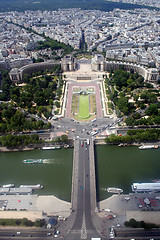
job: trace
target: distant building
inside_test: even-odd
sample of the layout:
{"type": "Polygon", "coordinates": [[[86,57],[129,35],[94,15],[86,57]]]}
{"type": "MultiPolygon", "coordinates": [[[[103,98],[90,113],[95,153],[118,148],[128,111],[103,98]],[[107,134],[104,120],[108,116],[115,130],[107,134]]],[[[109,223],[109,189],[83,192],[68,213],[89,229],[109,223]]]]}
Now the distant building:
{"type": "Polygon", "coordinates": [[[104,55],[96,54],[92,60],[91,64],[92,70],[99,71],[105,71],[105,60],[103,56],[104,55]]]}
{"type": "Polygon", "coordinates": [[[61,66],[62,71],[72,71],[76,69],[76,62],[75,58],[71,55],[67,55],[62,59],[61,66]]]}
{"type": "Polygon", "coordinates": [[[16,82],[21,81],[20,72],[21,71],[17,68],[15,68],[11,69],[11,71],[9,72],[9,76],[11,80],[11,81],[16,82]]]}
{"type": "Polygon", "coordinates": [[[4,48],[0,50],[0,52],[3,57],[7,57],[8,56],[8,52],[6,48],[5,50],[4,48]]]}
{"type": "Polygon", "coordinates": [[[11,80],[15,82],[19,81],[23,81],[23,78],[24,74],[31,74],[35,72],[38,72],[40,70],[44,70],[44,72],[47,68],[49,70],[54,68],[55,65],[60,65],[60,62],[49,61],[47,62],[34,63],[32,64],[26,65],[20,68],[21,69],[15,68],[11,69],[10,73],[9,74],[11,80]]]}
{"type": "Polygon", "coordinates": [[[91,66],[92,64],[92,70],[99,71],[109,71],[118,69],[121,67],[123,67],[126,71],[130,71],[131,69],[135,72],[137,72],[144,77],[144,80],[150,82],[158,82],[158,80],[159,74],[157,69],[155,68],[149,68],[139,65],[131,63],[122,62],[114,61],[106,61],[102,55],[95,55],[95,56],[92,60],[91,66]]]}
{"type": "Polygon", "coordinates": [[[137,192],[149,192],[153,191],[156,192],[160,192],[160,183],[133,183],[132,187],[132,191],[137,192]]]}
{"type": "MultiPolygon", "coordinates": [[[[109,71],[118,69],[122,66],[126,71],[130,71],[132,69],[136,74],[136,72],[143,76],[145,81],[146,81],[154,83],[158,82],[158,80],[159,74],[157,69],[155,68],[149,68],[139,65],[131,63],[112,61],[106,61],[103,55],[97,54],[92,58],[91,63],[91,68],[93,71],[97,71],[104,72],[104,71],[109,72],[109,71]]],[[[54,65],[61,64],[61,67],[62,71],[72,71],[76,70],[77,66],[77,62],[75,58],[71,55],[68,55],[63,58],[61,62],[56,62],[52,61],[37,63],[26,65],[20,68],[21,69],[15,68],[12,69],[9,74],[12,81],[23,81],[23,75],[26,74],[31,74],[35,72],[40,70],[53,69],[54,65]]]]}

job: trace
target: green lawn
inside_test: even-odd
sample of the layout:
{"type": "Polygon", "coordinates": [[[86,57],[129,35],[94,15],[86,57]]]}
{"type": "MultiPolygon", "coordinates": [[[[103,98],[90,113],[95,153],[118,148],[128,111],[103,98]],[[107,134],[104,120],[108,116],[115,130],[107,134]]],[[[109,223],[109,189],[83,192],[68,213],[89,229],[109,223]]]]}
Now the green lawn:
{"type": "Polygon", "coordinates": [[[78,114],[78,106],[79,96],[75,94],[73,94],[72,97],[72,106],[71,110],[72,114],[75,113],[73,114],[78,114]]]}
{"type": "Polygon", "coordinates": [[[87,95],[80,95],[79,98],[79,108],[78,117],[81,118],[88,118],[89,116],[89,96],[87,95]]]}

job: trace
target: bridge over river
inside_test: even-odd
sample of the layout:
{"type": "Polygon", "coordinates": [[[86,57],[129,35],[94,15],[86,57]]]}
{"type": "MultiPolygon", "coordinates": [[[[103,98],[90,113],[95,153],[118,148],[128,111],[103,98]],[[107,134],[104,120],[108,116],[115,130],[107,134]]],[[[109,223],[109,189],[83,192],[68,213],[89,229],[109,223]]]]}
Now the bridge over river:
{"type": "Polygon", "coordinates": [[[70,219],[71,223],[71,226],[69,230],[65,239],[69,240],[70,239],[78,240],[79,239],[91,239],[91,237],[100,237],[97,229],[95,226],[99,219],[96,213],[97,210],[96,193],[95,166],[94,153],[94,142],[90,137],[90,144],[86,144],[85,139],[75,139],[74,152],[73,170],[72,183],[72,193],[71,202],[72,206],[70,219]]]}

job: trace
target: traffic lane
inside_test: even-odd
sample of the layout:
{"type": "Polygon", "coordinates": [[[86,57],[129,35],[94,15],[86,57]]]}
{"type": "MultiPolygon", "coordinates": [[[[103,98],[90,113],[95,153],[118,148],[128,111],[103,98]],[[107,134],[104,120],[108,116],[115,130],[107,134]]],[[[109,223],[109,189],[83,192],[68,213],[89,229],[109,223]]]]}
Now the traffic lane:
{"type": "Polygon", "coordinates": [[[80,181],[80,186],[79,190],[82,198],[83,198],[83,211],[89,209],[88,200],[88,194],[90,193],[89,188],[89,164],[88,157],[89,159],[89,154],[86,143],[85,144],[83,140],[83,146],[80,146],[81,150],[80,151],[80,165],[81,163],[79,170],[79,176],[81,176],[80,181]],[[87,194],[87,199],[86,197],[87,194]],[[86,202],[87,200],[87,204],[86,202]]]}
{"type": "MultiPolygon", "coordinates": [[[[45,236],[47,237],[39,236],[33,236],[31,237],[27,236],[23,236],[23,239],[30,240],[28,239],[37,240],[41,240],[46,239],[51,240],[52,239],[53,240],[53,236],[51,237],[49,237],[45,236]]],[[[19,235],[15,236],[0,236],[0,240],[8,240],[13,239],[18,240],[22,240],[22,236],[17,236],[19,235]]],[[[61,237],[60,239],[62,239],[61,237]]]]}
{"type": "Polygon", "coordinates": [[[0,229],[0,239],[4,238],[5,239],[9,239],[11,238],[12,240],[14,236],[14,239],[22,239],[22,237],[24,238],[28,238],[33,237],[38,238],[36,237],[44,239],[45,238],[50,239],[50,238],[51,236],[53,237],[52,235],[50,236],[47,236],[47,233],[53,233],[53,230],[48,231],[44,230],[43,232],[43,230],[38,228],[33,230],[31,229],[18,229],[10,228],[12,229],[6,228],[8,229],[0,229]]]}
{"type": "Polygon", "coordinates": [[[82,140],[79,140],[79,151],[78,168],[78,188],[77,205],[77,209],[75,222],[72,229],[81,229],[82,225],[83,211],[83,200],[84,184],[84,160],[85,154],[84,145],[82,148],[81,143],[82,140]]]}
{"type": "Polygon", "coordinates": [[[89,159],[89,153],[88,148],[85,153],[86,153],[85,156],[86,154],[85,159],[85,170],[86,168],[85,175],[85,204],[84,209],[85,207],[85,211],[88,215],[88,212],[90,212],[90,175],[89,166],[89,162],[88,157],[89,159]]]}
{"type": "Polygon", "coordinates": [[[90,230],[94,230],[96,228],[94,228],[91,216],[91,210],[90,212],[91,207],[90,194],[90,170],[89,153],[89,147],[86,142],[85,150],[86,148],[85,161],[85,165],[86,173],[85,177],[86,179],[85,184],[86,182],[85,187],[85,212],[86,224],[86,228],[90,230]]]}
{"type": "Polygon", "coordinates": [[[160,237],[160,231],[159,229],[149,230],[142,230],[137,229],[133,230],[116,230],[116,237],[149,237],[147,236],[151,237],[158,236],[160,237]]]}
{"type": "MultiPolygon", "coordinates": [[[[147,236],[143,237],[137,237],[133,239],[136,240],[160,240],[160,237],[159,236],[157,237],[154,236],[154,238],[149,237],[151,236],[145,237],[147,236]]],[[[121,237],[123,238],[119,237],[116,237],[113,239],[118,240],[131,240],[134,238],[131,239],[131,237],[121,237]]]]}
{"type": "Polygon", "coordinates": [[[89,147],[86,142],[85,144],[84,142],[84,150],[85,148],[84,156],[85,154],[84,159],[84,171],[85,169],[84,173],[85,183],[84,192],[85,196],[84,196],[85,198],[84,205],[85,203],[84,207],[85,215],[86,229],[89,230],[93,230],[95,229],[92,222],[90,208],[91,208],[90,195],[90,173],[89,156],[89,147]]]}

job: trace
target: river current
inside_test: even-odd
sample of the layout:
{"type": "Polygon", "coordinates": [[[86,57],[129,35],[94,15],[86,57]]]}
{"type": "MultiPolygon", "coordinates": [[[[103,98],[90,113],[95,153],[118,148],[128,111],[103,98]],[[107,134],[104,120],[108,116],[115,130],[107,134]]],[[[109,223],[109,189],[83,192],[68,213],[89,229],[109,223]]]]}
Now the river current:
{"type": "MultiPolygon", "coordinates": [[[[17,187],[22,184],[41,184],[45,187],[37,192],[39,195],[54,195],[59,198],[67,201],[71,201],[72,173],[73,153],[73,149],[61,149],[59,150],[38,150],[19,152],[14,152],[0,153],[0,185],[12,183],[17,187]],[[27,159],[44,159],[44,164],[26,164],[22,161],[27,159]]],[[[96,176],[97,180],[97,201],[102,200],[110,196],[106,191],[106,187],[118,187],[123,189],[125,194],[131,192],[131,184],[134,182],[151,182],[155,179],[160,179],[160,149],[140,150],[136,147],[122,147],[122,148],[115,146],[96,146],[95,149],[96,176]]]]}
{"type": "Polygon", "coordinates": [[[38,150],[19,152],[14,152],[0,153],[0,185],[12,183],[17,187],[22,184],[40,184],[44,186],[44,188],[40,190],[37,190],[37,193],[41,195],[54,195],[59,198],[67,201],[71,201],[71,193],[72,173],[73,149],[69,148],[70,149],[50,150],[38,150]],[[45,163],[41,164],[26,164],[22,161],[28,159],[43,159],[45,163]]]}
{"type": "Polygon", "coordinates": [[[132,183],[145,182],[151,182],[156,179],[160,179],[160,149],[155,149],[141,150],[134,146],[127,147],[107,146],[97,146],[95,150],[96,162],[97,187],[97,196],[98,200],[103,200],[111,195],[106,192],[106,187],[117,187],[123,189],[124,193],[128,193],[132,192],[131,187],[132,183]]]}

